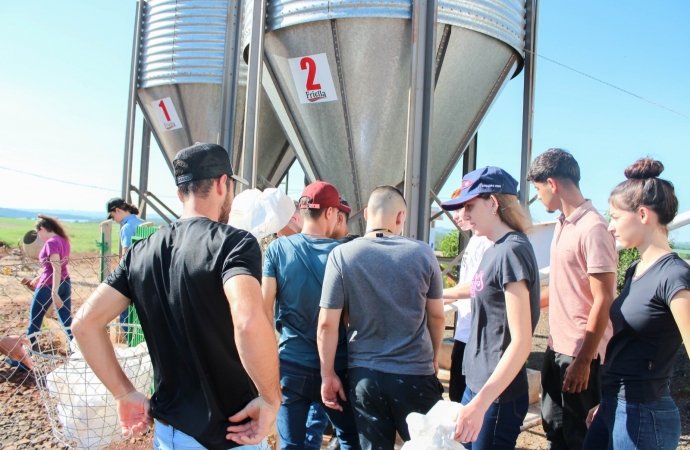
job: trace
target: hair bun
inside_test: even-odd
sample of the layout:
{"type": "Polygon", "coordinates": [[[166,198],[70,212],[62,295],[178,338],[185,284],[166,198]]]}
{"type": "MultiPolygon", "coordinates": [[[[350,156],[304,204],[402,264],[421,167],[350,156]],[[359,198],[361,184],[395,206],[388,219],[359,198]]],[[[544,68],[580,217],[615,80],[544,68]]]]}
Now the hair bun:
{"type": "Polygon", "coordinates": [[[659,161],[649,158],[641,158],[623,171],[627,179],[648,179],[657,177],[664,171],[664,165],[659,161]]]}

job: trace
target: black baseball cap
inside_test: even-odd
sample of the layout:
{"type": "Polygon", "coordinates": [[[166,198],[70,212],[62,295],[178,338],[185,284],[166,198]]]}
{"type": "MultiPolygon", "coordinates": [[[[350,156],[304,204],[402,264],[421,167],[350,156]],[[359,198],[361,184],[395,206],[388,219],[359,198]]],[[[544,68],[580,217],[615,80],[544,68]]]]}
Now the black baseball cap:
{"type": "Polygon", "coordinates": [[[229,156],[227,151],[220,145],[209,143],[197,143],[190,147],[180,150],[173,161],[173,166],[176,185],[178,185],[192,181],[215,178],[225,175],[245,185],[249,184],[246,180],[233,174],[229,156]]]}
{"type": "Polygon", "coordinates": [[[122,208],[126,203],[123,199],[118,197],[114,197],[109,200],[106,204],[106,210],[108,214],[106,218],[106,220],[111,219],[111,213],[117,208],[122,208]]]}

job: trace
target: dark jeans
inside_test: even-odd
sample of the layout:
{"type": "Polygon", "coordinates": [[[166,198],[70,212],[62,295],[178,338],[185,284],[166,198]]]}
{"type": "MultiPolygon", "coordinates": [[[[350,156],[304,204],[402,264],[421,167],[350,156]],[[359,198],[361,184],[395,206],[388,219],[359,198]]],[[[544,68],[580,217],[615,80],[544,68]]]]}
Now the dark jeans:
{"type": "MultiPolygon", "coordinates": [[[[33,297],[30,310],[29,327],[28,325],[27,336],[39,331],[42,325],[44,317],[49,306],[52,302],[52,286],[46,286],[36,290],[33,297]]],[[[72,322],[71,309],[71,283],[69,279],[64,279],[58,289],[58,294],[63,303],[63,307],[56,309],[61,323],[69,339],[73,339],[69,328],[72,322]]],[[[36,339],[32,337],[31,340],[32,344],[36,344],[36,339]]]]}
{"type": "MultiPolygon", "coordinates": [[[[277,427],[280,438],[281,449],[303,449],[305,445],[307,423],[309,412],[313,402],[322,405],[321,392],[321,381],[320,370],[306,367],[293,362],[290,362],[280,359],[280,373],[283,398],[277,417],[277,427]]],[[[359,441],[351,401],[341,402],[344,411],[339,411],[325,407],[324,409],[335,430],[343,450],[359,450],[359,441]]],[[[346,392],[348,387],[348,371],[336,371],[346,392]]]]}
{"type": "Polygon", "coordinates": [[[436,375],[418,376],[385,373],[365,368],[355,367],[349,369],[350,383],[349,395],[355,411],[355,419],[359,433],[360,443],[363,450],[378,449],[394,449],[397,430],[403,440],[409,441],[410,437],[406,420],[408,414],[414,412],[425,414],[442,398],[443,389],[436,375]]]}
{"type": "Polygon", "coordinates": [[[634,450],[638,449],[649,450],[676,449],[680,440],[681,426],[679,411],[669,393],[665,396],[652,402],[634,403],[608,395],[604,395],[596,415],[587,433],[583,448],[589,450],[634,450]]]}
{"type": "MultiPolygon", "coordinates": [[[[477,440],[472,443],[461,443],[468,450],[512,450],[515,448],[517,439],[520,433],[520,429],[526,416],[529,405],[529,394],[525,393],[517,399],[509,402],[499,403],[493,403],[489,408],[485,414],[481,430],[477,440]]],[[[467,404],[477,395],[467,387],[462,402],[463,406],[467,404]]]]}
{"type": "Polygon", "coordinates": [[[577,393],[566,393],[562,391],[566,368],[574,361],[573,357],[554,352],[551,348],[547,347],[544,357],[541,374],[542,414],[542,423],[550,449],[559,450],[578,450],[582,448],[587,431],[586,419],[590,409],[600,403],[601,397],[600,359],[593,360],[590,366],[590,373],[587,390],[577,393]]]}
{"type": "Polygon", "coordinates": [[[465,377],[462,372],[462,367],[466,343],[454,339],[454,345],[452,350],[451,361],[449,391],[449,397],[451,401],[460,403],[462,400],[466,386],[465,377]]]}

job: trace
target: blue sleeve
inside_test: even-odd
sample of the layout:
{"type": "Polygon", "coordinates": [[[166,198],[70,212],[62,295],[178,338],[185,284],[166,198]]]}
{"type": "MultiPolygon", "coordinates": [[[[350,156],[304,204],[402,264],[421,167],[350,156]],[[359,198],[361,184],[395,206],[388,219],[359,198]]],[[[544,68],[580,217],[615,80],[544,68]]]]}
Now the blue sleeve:
{"type": "Polygon", "coordinates": [[[122,226],[120,230],[120,239],[122,247],[131,247],[132,242],[132,238],[136,233],[136,227],[134,227],[130,224],[125,224],[127,225],[122,226]]]}
{"type": "Polygon", "coordinates": [[[266,250],[264,260],[263,270],[262,275],[266,277],[277,278],[276,269],[276,262],[275,260],[276,256],[277,240],[271,242],[266,250]]]}

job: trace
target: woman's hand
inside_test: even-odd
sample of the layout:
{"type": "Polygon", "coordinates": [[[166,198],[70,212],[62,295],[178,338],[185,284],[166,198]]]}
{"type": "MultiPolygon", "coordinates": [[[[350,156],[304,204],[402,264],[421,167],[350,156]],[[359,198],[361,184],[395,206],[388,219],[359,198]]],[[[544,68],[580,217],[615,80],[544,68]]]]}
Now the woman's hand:
{"type": "Polygon", "coordinates": [[[61,308],[65,305],[64,304],[58,293],[54,289],[51,294],[51,297],[56,309],[56,310],[61,308]]]}
{"type": "Polygon", "coordinates": [[[472,442],[476,441],[481,430],[485,414],[489,407],[478,404],[480,403],[475,396],[469,403],[462,408],[458,416],[456,424],[456,429],[454,439],[460,442],[472,442]]]}

